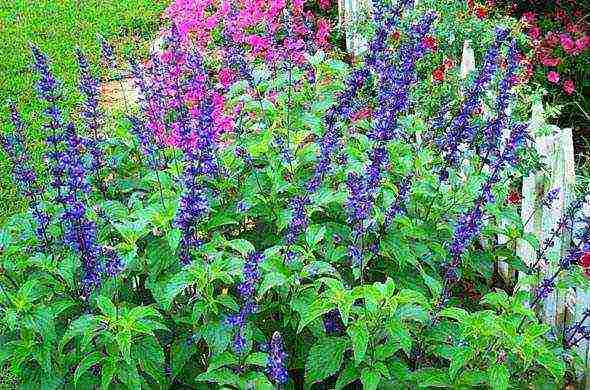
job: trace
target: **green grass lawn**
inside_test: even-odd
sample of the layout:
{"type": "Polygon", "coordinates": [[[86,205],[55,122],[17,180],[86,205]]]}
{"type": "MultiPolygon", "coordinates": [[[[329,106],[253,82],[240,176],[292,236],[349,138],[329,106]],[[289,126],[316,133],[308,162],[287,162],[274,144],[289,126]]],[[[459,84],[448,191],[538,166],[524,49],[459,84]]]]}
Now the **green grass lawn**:
{"type": "MultiPolygon", "coordinates": [[[[33,145],[39,166],[43,148],[40,144],[42,119],[41,113],[42,107],[36,100],[34,86],[36,78],[31,69],[31,59],[28,43],[33,42],[51,57],[54,73],[64,82],[66,99],[64,109],[74,112],[78,96],[75,90],[77,79],[77,68],[74,50],[78,46],[85,51],[95,66],[99,61],[99,46],[95,37],[99,32],[112,43],[120,56],[139,55],[145,53],[151,39],[162,24],[161,15],[169,0],[0,0],[0,132],[11,131],[6,104],[7,99],[17,102],[25,118],[31,125],[27,132],[29,140],[33,145]]],[[[0,152],[0,224],[9,215],[23,207],[10,178],[10,168],[5,155],[0,152]]]]}

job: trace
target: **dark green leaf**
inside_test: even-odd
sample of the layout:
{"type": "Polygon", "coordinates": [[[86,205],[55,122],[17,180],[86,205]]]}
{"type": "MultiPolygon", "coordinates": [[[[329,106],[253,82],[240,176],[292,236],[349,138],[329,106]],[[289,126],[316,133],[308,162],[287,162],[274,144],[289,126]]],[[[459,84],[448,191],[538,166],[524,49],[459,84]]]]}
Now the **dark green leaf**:
{"type": "Polygon", "coordinates": [[[363,360],[366,352],[369,339],[369,332],[367,328],[367,324],[364,319],[360,319],[347,328],[347,332],[351,339],[354,355],[354,359],[357,364],[361,363],[363,360]]]}
{"type": "Polygon", "coordinates": [[[306,240],[308,244],[312,249],[312,250],[317,249],[316,246],[323,239],[326,232],[326,227],[322,225],[317,224],[311,225],[307,228],[306,233],[306,240]]]}
{"type": "Polygon", "coordinates": [[[381,374],[377,371],[371,368],[365,368],[362,372],[361,377],[361,381],[363,385],[363,390],[376,390],[381,380],[381,374]]]}
{"type": "Polygon", "coordinates": [[[81,376],[91,367],[99,362],[103,359],[103,355],[100,352],[96,351],[84,357],[76,369],[74,376],[74,384],[76,384],[81,376]]]}
{"type": "Polygon", "coordinates": [[[315,383],[325,379],[338,371],[342,363],[344,352],[346,349],[348,344],[346,339],[342,338],[338,338],[328,337],[329,338],[320,339],[319,342],[312,347],[309,352],[306,364],[306,373],[305,377],[307,383],[315,383]]]}
{"type": "Polygon", "coordinates": [[[115,306],[110,299],[104,296],[99,296],[97,299],[97,304],[102,313],[107,317],[111,318],[115,318],[116,316],[116,308],[115,306]]]}
{"type": "Polygon", "coordinates": [[[490,387],[494,390],[503,390],[508,389],[509,380],[510,376],[507,367],[503,364],[494,363],[491,367],[488,368],[488,379],[490,387]]]}
{"type": "Polygon", "coordinates": [[[255,352],[248,355],[248,356],[245,361],[245,364],[250,365],[254,365],[262,367],[266,366],[268,362],[268,354],[263,352],[255,352]]]}

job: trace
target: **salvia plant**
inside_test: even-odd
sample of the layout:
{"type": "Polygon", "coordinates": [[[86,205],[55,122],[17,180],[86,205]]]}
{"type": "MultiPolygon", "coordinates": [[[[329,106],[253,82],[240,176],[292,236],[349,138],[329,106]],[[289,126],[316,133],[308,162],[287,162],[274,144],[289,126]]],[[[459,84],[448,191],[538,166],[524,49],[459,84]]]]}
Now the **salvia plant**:
{"type": "MultiPolygon", "coordinates": [[[[575,347],[590,336],[590,313],[552,328],[542,322],[544,302],[551,294],[588,286],[583,273],[590,265],[590,221],[582,212],[585,196],[578,197],[543,242],[526,233],[513,192],[522,177],[543,166],[534,152],[527,123],[528,91],[519,81],[519,37],[508,22],[486,32],[478,68],[461,80],[456,61],[444,61],[448,79],[438,89],[431,75],[443,49],[436,43],[444,14],[435,2],[377,1],[365,35],[366,51],[351,62],[344,62],[329,38],[330,23],[312,14],[303,1],[176,1],[167,10],[172,23],[163,31],[160,47],[147,58],[118,59],[109,43],[100,37],[102,62],[116,82],[131,77],[139,99],[125,102],[126,113],[113,116],[100,103],[100,81],[84,52],[77,50],[81,104],[79,112],[62,111],[63,89],[46,55],[32,43],[30,48],[39,99],[43,102],[44,170],[36,173],[30,154],[27,119],[10,103],[10,128],[0,139],[28,211],[11,216],[0,230],[0,365],[26,388],[230,388],[234,389],[363,388],[495,388],[536,386],[556,388],[573,380],[583,363],[575,347]],[[520,272],[518,286],[503,284],[494,265],[499,259],[520,272]],[[516,244],[532,245],[534,258],[517,257],[516,244]]],[[[541,207],[552,208],[562,192],[548,187],[541,207]]]]}

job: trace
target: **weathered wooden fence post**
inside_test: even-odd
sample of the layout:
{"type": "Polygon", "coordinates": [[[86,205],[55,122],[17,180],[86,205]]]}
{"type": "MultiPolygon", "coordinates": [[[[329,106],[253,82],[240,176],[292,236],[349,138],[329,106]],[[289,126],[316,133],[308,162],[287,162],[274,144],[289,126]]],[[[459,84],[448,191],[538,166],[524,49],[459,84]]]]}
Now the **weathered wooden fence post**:
{"type": "Polygon", "coordinates": [[[372,10],[372,0],[338,0],[338,6],[339,24],[346,29],[346,45],[348,52],[356,56],[360,55],[367,50],[368,44],[367,40],[360,34],[356,30],[357,25],[363,16],[370,14],[372,10]]]}

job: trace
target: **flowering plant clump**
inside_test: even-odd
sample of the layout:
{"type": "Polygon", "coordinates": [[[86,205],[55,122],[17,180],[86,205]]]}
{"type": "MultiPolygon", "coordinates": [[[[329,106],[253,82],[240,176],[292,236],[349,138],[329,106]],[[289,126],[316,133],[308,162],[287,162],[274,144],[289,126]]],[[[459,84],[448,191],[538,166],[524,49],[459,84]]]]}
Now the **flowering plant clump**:
{"type": "MultiPolygon", "coordinates": [[[[0,361],[26,386],[34,388],[234,388],[238,389],[484,387],[562,386],[573,379],[581,363],[575,347],[588,337],[587,316],[554,332],[538,319],[547,296],[573,286],[587,287],[590,221],[579,213],[585,198],[579,197],[543,243],[525,233],[519,214],[518,180],[540,164],[531,148],[526,121],[528,106],[513,21],[481,22],[482,41],[476,44],[480,67],[462,79],[458,73],[460,44],[441,51],[445,37],[458,35],[458,27],[441,25],[453,17],[443,11],[446,2],[375,1],[366,52],[352,65],[338,59],[342,55],[330,44],[325,24],[309,10],[329,10],[329,2],[280,1],[177,1],[166,11],[172,22],[163,32],[161,48],[146,60],[131,59],[124,69],[106,40],[101,42],[103,61],[115,75],[131,74],[140,98],[117,120],[100,107],[96,79],[83,52],[77,51],[83,100],[79,119],[59,110],[63,95],[48,58],[34,45],[31,49],[39,96],[45,106],[46,172],[34,172],[29,163],[26,122],[12,105],[11,128],[0,140],[30,211],[12,216],[0,230],[0,361]],[[497,282],[498,259],[522,272],[520,290],[497,282]],[[536,258],[520,258],[515,252],[515,242],[533,245],[536,258]],[[555,249],[557,236],[572,236],[570,248],[563,254],[555,249]],[[541,272],[551,263],[555,272],[541,272]]],[[[542,206],[552,207],[560,189],[548,190],[542,206]]]]}
{"type": "Polygon", "coordinates": [[[505,2],[499,1],[486,6],[493,13],[507,13],[519,18],[521,29],[525,34],[527,39],[522,41],[525,49],[522,59],[522,64],[525,70],[522,76],[524,81],[539,84],[548,90],[555,99],[556,103],[568,105],[567,111],[563,113],[562,118],[567,126],[577,125],[577,118],[583,118],[587,121],[587,97],[588,64],[590,60],[590,24],[585,16],[587,12],[579,2],[568,0],[556,2],[547,2],[535,0],[528,0],[517,2],[505,2]],[[572,105],[571,100],[577,103],[572,105]]]}

